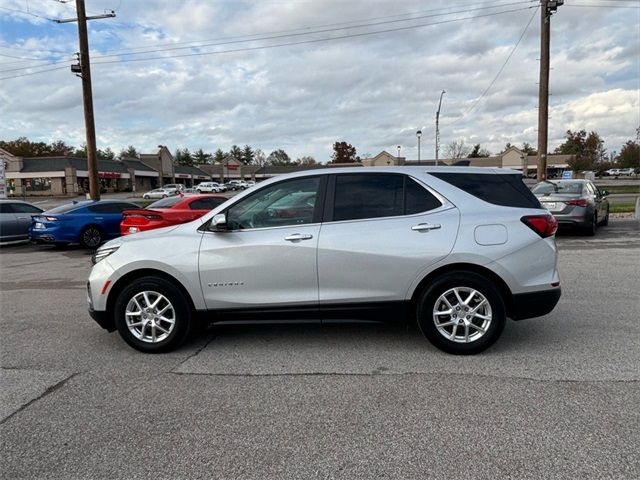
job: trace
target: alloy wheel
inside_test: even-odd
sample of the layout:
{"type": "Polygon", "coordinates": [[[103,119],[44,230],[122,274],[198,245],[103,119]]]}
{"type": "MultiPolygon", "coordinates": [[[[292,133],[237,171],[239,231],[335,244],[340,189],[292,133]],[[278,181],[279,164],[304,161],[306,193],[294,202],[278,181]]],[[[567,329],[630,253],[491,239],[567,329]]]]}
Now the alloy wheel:
{"type": "Polygon", "coordinates": [[[448,290],[438,297],[433,307],[433,320],[438,332],[446,339],[458,343],[473,343],[483,337],[488,330],[492,321],[492,311],[490,303],[484,295],[477,290],[469,287],[456,287],[448,290]]]}
{"type": "Polygon", "coordinates": [[[166,339],[174,329],[176,321],[176,313],[174,308],[170,301],[163,295],[154,291],[143,291],[134,295],[127,304],[125,311],[125,319],[126,325],[132,335],[140,341],[148,343],[157,343],[166,339]]]}

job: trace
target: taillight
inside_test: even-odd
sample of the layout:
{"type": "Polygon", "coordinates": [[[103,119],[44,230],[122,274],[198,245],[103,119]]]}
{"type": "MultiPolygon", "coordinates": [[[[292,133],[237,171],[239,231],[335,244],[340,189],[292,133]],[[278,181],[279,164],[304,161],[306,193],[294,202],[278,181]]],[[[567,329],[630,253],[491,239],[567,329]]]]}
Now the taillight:
{"type": "Polygon", "coordinates": [[[58,218],[56,217],[48,216],[44,216],[44,219],[47,221],[58,221],[58,218]]]}
{"type": "Polygon", "coordinates": [[[162,216],[156,214],[137,213],[133,214],[125,214],[123,220],[128,225],[146,225],[149,221],[158,220],[162,220],[162,216]]]}
{"type": "Polygon", "coordinates": [[[564,201],[565,204],[583,207],[587,207],[588,205],[588,200],[583,198],[579,198],[581,199],[572,200],[568,200],[564,201]]]}
{"type": "Polygon", "coordinates": [[[550,237],[556,233],[558,225],[557,220],[552,215],[534,215],[530,216],[525,216],[521,218],[522,222],[543,238],[550,237]]]}

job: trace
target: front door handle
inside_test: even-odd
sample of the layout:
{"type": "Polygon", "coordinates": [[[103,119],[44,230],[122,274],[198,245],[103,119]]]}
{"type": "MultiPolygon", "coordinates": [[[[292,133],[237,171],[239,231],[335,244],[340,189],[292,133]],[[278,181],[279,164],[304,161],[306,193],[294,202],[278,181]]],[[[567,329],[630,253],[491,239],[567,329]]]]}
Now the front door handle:
{"type": "Polygon", "coordinates": [[[420,223],[422,224],[415,225],[411,227],[412,230],[421,232],[422,231],[428,231],[442,228],[440,224],[436,224],[420,223]]]}
{"type": "Polygon", "coordinates": [[[294,241],[308,240],[313,238],[313,235],[309,234],[305,234],[295,233],[285,237],[285,240],[287,241],[296,242],[294,241]]]}

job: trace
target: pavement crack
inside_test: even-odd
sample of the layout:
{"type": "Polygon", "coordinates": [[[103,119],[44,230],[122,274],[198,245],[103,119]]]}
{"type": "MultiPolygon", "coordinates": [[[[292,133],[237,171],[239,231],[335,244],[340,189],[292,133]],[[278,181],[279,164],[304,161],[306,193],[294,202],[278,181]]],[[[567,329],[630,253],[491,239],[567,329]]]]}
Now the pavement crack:
{"type": "Polygon", "coordinates": [[[28,408],[35,403],[40,400],[53,393],[63,387],[66,383],[68,381],[77,375],[83,372],[75,372],[53,385],[47,388],[42,394],[35,398],[31,400],[6,417],[0,421],[1,426],[14,416],[28,408]]]}
{"type": "Polygon", "coordinates": [[[178,373],[174,371],[174,370],[182,365],[191,359],[195,357],[201,353],[215,338],[215,334],[212,334],[211,338],[208,339],[203,345],[190,355],[188,356],[177,364],[173,369],[168,372],[170,373],[178,373]]]}

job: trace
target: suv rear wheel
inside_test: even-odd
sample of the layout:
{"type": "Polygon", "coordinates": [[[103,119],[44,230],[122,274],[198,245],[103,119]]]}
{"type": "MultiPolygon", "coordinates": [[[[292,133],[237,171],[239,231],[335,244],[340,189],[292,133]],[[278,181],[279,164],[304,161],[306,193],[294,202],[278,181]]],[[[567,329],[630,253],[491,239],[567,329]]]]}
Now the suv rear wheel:
{"type": "Polygon", "coordinates": [[[151,353],[167,352],[176,348],[188,337],[191,326],[191,311],[188,304],[181,291],[170,282],[162,278],[150,276],[136,279],[119,294],[115,306],[115,324],[122,338],[130,345],[140,351],[151,353]]]}
{"type": "Polygon", "coordinates": [[[506,316],[504,302],[498,290],[488,278],[473,272],[457,271],[444,274],[428,285],[420,296],[417,303],[417,316],[420,329],[433,345],[445,352],[462,355],[479,353],[493,344],[500,337],[506,322],[506,316]]]}

